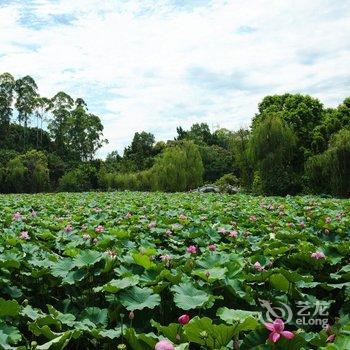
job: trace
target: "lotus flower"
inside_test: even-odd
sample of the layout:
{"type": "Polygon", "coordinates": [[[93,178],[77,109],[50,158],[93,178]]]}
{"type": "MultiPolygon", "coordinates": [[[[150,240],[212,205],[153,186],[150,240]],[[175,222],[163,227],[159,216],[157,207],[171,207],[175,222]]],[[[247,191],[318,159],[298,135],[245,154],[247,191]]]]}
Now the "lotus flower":
{"type": "Polygon", "coordinates": [[[293,332],[288,331],[284,331],[284,323],[282,319],[274,319],[276,320],[272,323],[266,323],[264,324],[267,329],[271,332],[269,336],[269,340],[275,343],[280,339],[281,335],[285,338],[289,340],[293,338],[294,336],[293,332]]]}
{"type": "Polygon", "coordinates": [[[156,227],[156,222],[153,221],[149,223],[148,227],[151,229],[156,227]]]}
{"type": "Polygon", "coordinates": [[[85,241],[90,239],[90,235],[88,234],[83,234],[82,238],[85,240],[85,241]]]}
{"type": "Polygon", "coordinates": [[[179,220],[183,221],[186,220],[187,220],[187,216],[183,214],[179,215],[179,220]]]}
{"type": "Polygon", "coordinates": [[[69,224],[65,226],[64,231],[67,232],[67,233],[72,231],[73,229],[72,225],[70,224],[69,224]]]}
{"type": "Polygon", "coordinates": [[[102,225],[98,225],[95,229],[95,232],[98,233],[103,233],[105,229],[104,228],[102,225]]]}
{"type": "Polygon", "coordinates": [[[227,232],[228,231],[224,228],[219,228],[218,231],[220,234],[226,234],[227,232]]]}
{"type": "Polygon", "coordinates": [[[197,247],[193,245],[192,245],[187,248],[187,252],[191,254],[196,254],[197,252],[197,247]]]}
{"type": "Polygon", "coordinates": [[[331,217],[326,217],[325,220],[326,225],[327,224],[331,223],[332,220],[331,217]]]}
{"type": "Polygon", "coordinates": [[[333,342],[335,339],[336,335],[334,334],[332,334],[328,336],[326,340],[328,342],[333,342]]]}
{"type": "Polygon", "coordinates": [[[253,222],[255,222],[257,219],[258,218],[254,215],[253,215],[249,217],[249,220],[253,222]]]}
{"type": "Polygon", "coordinates": [[[30,238],[30,237],[27,231],[22,231],[20,234],[20,239],[25,240],[29,240],[30,238]]]}
{"type": "Polygon", "coordinates": [[[312,252],[311,257],[317,260],[322,259],[326,258],[325,257],[325,254],[323,252],[317,251],[313,253],[312,252]]]}
{"type": "Polygon", "coordinates": [[[229,237],[237,238],[236,237],[238,236],[238,232],[236,231],[232,231],[229,233],[229,237]]]}
{"type": "Polygon", "coordinates": [[[258,261],[253,264],[255,265],[253,265],[256,270],[261,271],[263,270],[263,268],[261,264],[260,265],[260,261],[259,263],[258,261]]]}
{"type": "Polygon", "coordinates": [[[208,247],[210,251],[216,251],[216,245],[214,244],[210,244],[208,247]]]}
{"type": "Polygon", "coordinates": [[[22,219],[22,215],[18,212],[17,212],[13,214],[13,221],[20,221],[22,219]]]}
{"type": "Polygon", "coordinates": [[[168,340],[161,340],[163,341],[159,341],[155,346],[155,350],[173,350],[175,349],[172,343],[168,340]]]}
{"type": "Polygon", "coordinates": [[[178,322],[183,325],[187,325],[185,324],[189,323],[190,319],[190,316],[187,314],[185,314],[181,315],[178,319],[178,322]]]}
{"type": "Polygon", "coordinates": [[[162,255],[160,257],[162,261],[167,263],[168,262],[172,259],[170,255],[166,254],[162,255]]]}

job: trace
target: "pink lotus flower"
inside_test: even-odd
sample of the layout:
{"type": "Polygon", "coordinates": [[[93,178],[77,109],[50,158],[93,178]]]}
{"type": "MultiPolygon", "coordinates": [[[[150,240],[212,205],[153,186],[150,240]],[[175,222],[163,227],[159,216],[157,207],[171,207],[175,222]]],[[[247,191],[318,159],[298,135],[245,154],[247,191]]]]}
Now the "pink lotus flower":
{"type": "Polygon", "coordinates": [[[168,229],[168,231],[167,229],[165,233],[167,236],[171,236],[172,235],[172,231],[168,229]]]}
{"type": "Polygon", "coordinates": [[[210,251],[216,251],[216,245],[214,244],[210,244],[208,247],[210,251]]]}
{"type": "Polygon", "coordinates": [[[202,221],[206,221],[207,219],[207,217],[205,216],[201,216],[200,219],[202,221]]]}
{"type": "Polygon", "coordinates": [[[179,220],[183,221],[186,220],[187,220],[187,216],[183,214],[179,215],[179,220]]]}
{"type": "Polygon", "coordinates": [[[31,216],[34,217],[38,216],[37,215],[37,212],[34,210],[31,211],[31,216]]]}
{"type": "Polygon", "coordinates": [[[22,220],[22,215],[18,212],[17,212],[13,214],[13,221],[18,221],[22,220]]]}
{"type": "Polygon", "coordinates": [[[229,233],[229,237],[237,238],[236,237],[238,236],[238,232],[236,231],[232,231],[229,233]]]}
{"type": "Polygon", "coordinates": [[[90,235],[88,234],[83,234],[82,238],[84,238],[82,239],[86,241],[90,239],[90,235]]]}
{"type": "Polygon", "coordinates": [[[294,223],[290,222],[286,224],[288,225],[287,226],[290,228],[294,227],[295,226],[294,223]]]}
{"type": "Polygon", "coordinates": [[[156,222],[152,221],[154,222],[150,222],[148,226],[150,229],[157,227],[156,226],[156,222]]]}
{"type": "Polygon", "coordinates": [[[129,211],[125,216],[126,219],[128,219],[132,217],[132,215],[129,211]]]}
{"type": "Polygon", "coordinates": [[[249,220],[253,222],[255,222],[257,219],[258,218],[254,215],[253,215],[249,217],[249,220]]]}
{"type": "Polygon", "coordinates": [[[258,261],[254,263],[253,267],[258,271],[262,271],[263,269],[262,264],[261,266],[260,261],[259,263],[258,261]]]}
{"type": "Polygon", "coordinates": [[[102,211],[101,209],[96,207],[97,208],[93,208],[92,211],[96,213],[98,213],[102,211]]]}
{"type": "Polygon", "coordinates": [[[29,240],[30,238],[30,237],[27,231],[22,231],[20,234],[20,239],[25,240],[29,240]]]}
{"type": "Polygon", "coordinates": [[[129,315],[129,319],[132,319],[130,320],[134,319],[135,316],[133,311],[130,311],[129,315]]]}
{"type": "Polygon", "coordinates": [[[187,314],[184,314],[178,318],[178,322],[183,325],[187,325],[185,324],[189,323],[190,319],[190,316],[187,314]]]}
{"type": "Polygon", "coordinates": [[[324,231],[326,235],[327,235],[331,232],[327,229],[324,230],[326,231],[324,231]]]}
{"type": "Polygon", "coordinates": [[[163,262],[167,263],[172,259],[170,255],[166,254],[162,255],[160,257],[163,262]]]}
{"type": "Polygon", "coordinates": [[[159,341],[155,346],[155,350],[175,350],[175,349],[173,345],[169,340],[161,340],[163,341],[159,341]]]}
{"type": "Polygon", "coordinates": [[[333,342],[335,339],[336,335],[334,334],[332,334],[328,336],[326,340],[328,342],[333,342]]]}
{"type": "Polygon", "coordinates": [[[187,248],[187,252],[191,254],[196,254],[197,252],[197,247],[193,245],[191,245],[187,248]]]}
{"type": "Polygon", "coordinates": [[[103,233],[105,229],[104,229],[103,225],[99,225],[95,228],[95,232],[98,233],[103,233]]]}
{"type": "Polygon", "coordinates": [[[313,253],[312,252],[311,257],[317,260],[322,259],[326,258],[325,257],[325,254],[323,252],[317,251],[313,253]]]}
{"type": "Polygon", "coordinates": [[[326,217],[325,220],[326,225],[327,224],[331,223],[332,220],[331,217],[326,217]]]}
{"type": "Polygon", "coordinates": [[[67,233],[72,231],[73,229],[72,225],[70,224],[69,224],[65,226],[64,231],[67,233]]]}
{"type": "Polygon", "coordinates": [[[306,227],[304,226],[306,226],[304,222],[302,222],[301,221],[300,226],[302,229],[306,227]]]}
{"type": "Polygon", "coordinates": [[[284,331],[284,323],[282,319],[274,319],[276,320],[272,323],[266,323],[264,324],[267,329],[271,332],[269,336],[269,340],[275,343],[280,339],[281,335],[285,338],[289,340],[293,338],[294,336],[293,332],[288,331],[284,331]]]}
{"type": "Polygon", "coordinates": [[[116,252],[113,251],[113,250],[107,249],[109,250],[105,250],[107,251],[105,252],[107,256],[111,258],[111,259],[115,259],[117,255],[116,252]]]}
{"type": "Polygon", "coordinates": [[[228,231],[224,228],[219,228],[218,231],[218,233],[222,234],[226,234],[227,232],[228,231]]]}

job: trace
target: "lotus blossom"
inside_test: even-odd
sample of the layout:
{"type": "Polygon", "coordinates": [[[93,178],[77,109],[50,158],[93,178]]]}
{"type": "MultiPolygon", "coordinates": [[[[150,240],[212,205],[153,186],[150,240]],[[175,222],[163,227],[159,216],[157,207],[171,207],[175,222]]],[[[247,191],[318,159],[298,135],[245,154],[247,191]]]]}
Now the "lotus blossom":
{"type": "Polygon", "coordinates": [[[190,319],[190,316],[187,314],[185,314],[181,315],[178,319],[178,322],[183,325],[187,325],[185,324],[189,323],[190,319]]]}
{"type": "Polygon", "coordinates": [[[300,224],[300,226],[302,229],[306,227],[304,226],[306,226],[304,222],[302,221],[300,224]]]}
{"type": "Polygon", "coordinates": [[[312,252],[311,257],[317,260],[322,259],[326,258],[325,257],[325,254],[324,253],[320,251],[317,251],[313,253],[312,252]]]}
{"type": "Polygon", "coordinates": [[[290,222],[286,224],[288,225],[287,226],[290,228],[294,227],[295,226],[294,223],[290,222]]]}
{"type": "Polygon", "coordinates": [[[253,215],[249,217],[249,220],[253,222],[255,222],[257,219],[258,218],[254,215],[253,215]]]}
{"type": "Polygon", "coordinates": [[[132,217],[132,215],[129,211],[125,216],[126,219],[128,219],[132,217]]]}
{"type": "Polygon", "coordinates": [[[330,232],[329,229],[325,229],[325,231],[324,231],[327,236],[330,232]]]}
{"type": "Polygon", "coordinates": [[[207,217],[205,216],[201,216],[200,219],[202,221],[206,221],[207,219],[207,217]]]}
{"type": "Polygon", "coordinates": [[[31,210],[31,213],[32,217],[36,217],[37,216],[37,212],[35,210],[31,210]]]}
{"type": "Polygon", "coordinates": [[[220,234],[226,234],[227,232],[227,230],[226,229],[222,227],[223,228],[219,228],[218,231],[220,234]]]}
{"type": "Polygon", "coordinates": [[[162,255],[160,257],[163,262],[168,263],[169,263],[172,258],[170,255],[166,254],[162,255]]]}
{"type": "Polygon", "coordinates": [[[13,221],[18,221],[22,220],[22,216],[21,213],[17,212],[13,214],[13,221]]]}
{"type": "Polygon", "coordinates": [[[196,254],[197,252],[197,247],[193,245],[191,245],[187,248],[187,252],[191,254],[196,254]]]}
{"type": "Polygon", "coordinates": [[[254,263],[253,267],[258,271],[262,271],[263,269],[262,264],[261,266],[260,261],[259,263],[258,261],[254,263]]]}
{"type": "Polygon", "coordinates": [[[331,223],[332,220],[331,217],[326,217],[325,220],[326,225],[327,224],[331,223]]]}
{"type": "Polygon", "coordinates": [[[326,340],[328,342],[333,342],[335,339],[336,335],[334,334],[332,334],[328,336],[326,340]]]}
{"type": "Polygon", "coordinates": [[[173,234],[171,230],[167,229],[169,230],[166,230],[165,234],[168,236],[171,236],[173,234]]]}
{"type": "Polygon", "coordinates": [[[108,256],[112,259],[115,259],[117,255],[116,252],[113,251],[113,250],[107,249],[109,250],[105,250],[107,251],[105,252],[107,256],[108,256]]]}
{"type": "Polygon", "coordinates": [[[288,331],[284,331],[284,323],[282,319],[274,319],[276,320],[272,323],[266,323],[264,324],[267,329],[271,332],[269,336],[269,340],[275,343],[280,339],[281,335],[285,338],[289,340],[293,338],[294,336],[293,332],[288,331]]]}
{"type": "Polygon", "coordinates": [[[67,233],[72,231],[73,229],[72,225],[70,224],[69,224],[65,226],[64,231],[67,233]]]}
{"type": "Polygon", "coordinates": [[[95,228],[95,232],[98,233],[103,233],[104,231],[105,230],[103,225],[99,225],[95,228]]]}
{"type": "Polygon", "coordinates": [[[22,231],[20,234],[20,239],[25,240],[29,240],[30,238],[30,237],[27,231],[22,231]]]}
{"type": "Polygon", "coordinates": [[[183,221],[186,220],[187,220],[187,216],[183,214],[179,215],[179,220],[183,221]]]}
{"type": "Polygon", "coordinates": [[[156,227],[156,222],[153,221],[149,223],[148,227],[151,229],[156,227]]]}
{"type": "Polygon", "coordinates": [[[132,319],[130,320],[134,319],[135,316],[133,311],[130,311],[129,315],[129,319],[132,319]]]}
{"type": "Polygon", "coordinates": [[[82,238],[84,239],[82,240],[86,240],[85,241],[90,239],[90,235],[88,234],[83,234],[82,238]]]}
{"type": "Polygon", "coordinates": [[[92,212],[98,213],[102,211],[100,208],[97,207],[92,209],[94,211],[92,212]]]}
{"type": "Polygon", "coordinates": [[[159,341],[155,346],[155,350],[173,350],[175,349],[172,343],[168,340],[161,340],[163,341],[159,341]]]}
{"type": "Polygon", "coordinates": [[[216,251],[216,245],[214,244],[210,244],[208,247],[210,251],[216,251]]]}
{"type": "Polygon", "coordinates": [[[229,237],[237,238],[236,237],[238,236],[238,232],[236,231],[232,231],[229,233],[229,237]]]}

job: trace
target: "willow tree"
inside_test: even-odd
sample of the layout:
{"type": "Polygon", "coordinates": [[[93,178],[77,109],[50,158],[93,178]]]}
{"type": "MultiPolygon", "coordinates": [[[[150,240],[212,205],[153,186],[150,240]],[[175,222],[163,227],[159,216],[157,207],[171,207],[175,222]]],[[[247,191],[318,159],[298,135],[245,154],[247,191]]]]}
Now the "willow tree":
{"type": "Polygon", "coordinates": [[[334,135],[331,140],[328,148],[325,152],[310,158],[306,164],[306,171],[309,181],[309,186],[314,192],[321,193],[328,193],[333,195],[337,195],[349,197],[350,195],[350,130],[345,128],[334,135]]]}
{"type": "Polygon", "coordinates": [[[202,184],[203,174],[203,165],[200,153],[197,146],[192,141],[185,141],[181,142],[177,142],[165,149],[161,156],[157,159],[155,164],[152,169],[153,185],[153,189],[171,192],[182,191],[193,189],[202,184]]]}
{"type": "Polygon", "coordinates": [[[289,193],[292,187],[293,179],[293,175],[291,166],[291,162],[296,143],[296,138],[290,127],[276,115],[272,115],[267,117],[253,128],[249,142],[248,151],[254,168],[261,180],[261,185],[264,193],[271,195],[283,195],[289,193]]]}

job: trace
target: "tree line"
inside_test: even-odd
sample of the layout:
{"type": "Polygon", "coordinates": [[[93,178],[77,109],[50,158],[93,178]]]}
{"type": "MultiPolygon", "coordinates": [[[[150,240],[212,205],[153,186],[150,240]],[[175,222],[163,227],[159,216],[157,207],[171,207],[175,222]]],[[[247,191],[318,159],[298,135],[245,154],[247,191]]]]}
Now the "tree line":
{"type": "Polygon", "coordinates": [[[259,103],[258,112],[253,118],[250,128],[233,131],[222,128],[212,132],[207,124],[194,124],[188,131],[179,126],[174,140],[156,142],[153,134],[146,132],[136,132],[131,143],[120,156],[117,151],[109,153],[105,160],[95,159],[96,151],[108,141],[103,138],[103,126],[99,117],[89,111],[83,98],[74,99],[65,92],[59,92],[51,98],[41,96],[33,77],[27,76],[16,80],[11,74],[5,73],[0,76],[0,192],[78,191],[97,190],[188,191],[206,183],[226,183],[238,185],[244,190],[256,194],[281,195],[303,193],[315,193],[342,196],[350,196],[350,98],[346,98],[337,108],[325,108],[319,100],[308,95],[290,94],[267,96],[259,103]]]}

